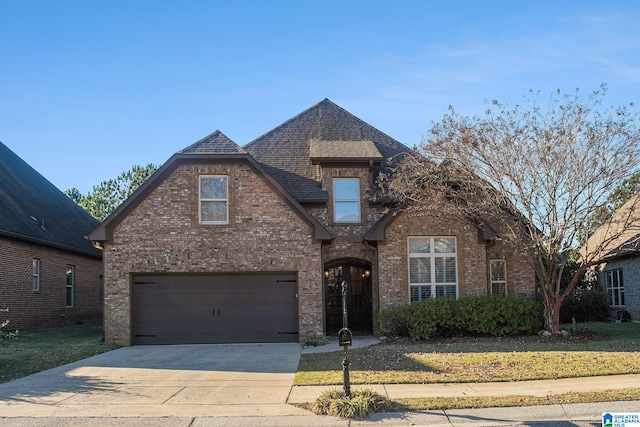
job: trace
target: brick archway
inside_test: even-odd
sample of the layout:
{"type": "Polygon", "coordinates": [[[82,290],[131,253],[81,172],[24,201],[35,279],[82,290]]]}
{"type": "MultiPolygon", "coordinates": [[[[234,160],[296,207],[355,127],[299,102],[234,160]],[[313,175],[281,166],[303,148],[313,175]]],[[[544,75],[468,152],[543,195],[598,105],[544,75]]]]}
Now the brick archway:
{"type": "Polygon", "coordinates": [[[325,263],[324,276],[325,310],[325,330],[328,335],[334,335],[343,327],[342,304],[342,282],[346,281],[348,285],[347,300],[348,326],[355,334],[371,334],[373,330],[373,308],[371,263],[363,260],[353,259],[342,259],[325,263]]]}

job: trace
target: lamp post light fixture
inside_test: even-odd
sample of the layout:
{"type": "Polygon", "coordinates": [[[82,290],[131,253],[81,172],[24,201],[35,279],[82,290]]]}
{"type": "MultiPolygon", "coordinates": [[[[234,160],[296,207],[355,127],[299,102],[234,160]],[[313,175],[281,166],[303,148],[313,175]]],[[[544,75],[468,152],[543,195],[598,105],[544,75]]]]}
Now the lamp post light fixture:
{"type": "Polygon", "coordinates": [[[346,281],[342,281],[342,300],[343,322],[343,328],[338,333],[338,341],[340,346],[343,346],[344,352],[344,358],[342,362],[343,374],[343,388],[345,397],[350,398],[351,396],[350,387],[349,372],[348,347],[352,345],[352,334],[348,327],[347,300],[348,285],[346,281]]]}

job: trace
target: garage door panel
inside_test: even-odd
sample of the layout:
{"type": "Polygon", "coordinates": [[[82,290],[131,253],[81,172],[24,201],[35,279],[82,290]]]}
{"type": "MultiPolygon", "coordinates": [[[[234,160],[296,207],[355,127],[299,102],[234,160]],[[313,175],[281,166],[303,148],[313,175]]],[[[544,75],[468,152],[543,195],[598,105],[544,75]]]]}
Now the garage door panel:
{"type": "Polygon", "coordinates": [[[133,278],[134,344],[226,343],[231,342],[285,342],[298,341],[297,282],[295,272],[274,274],[226,275],[138,275],[133,278]]]}

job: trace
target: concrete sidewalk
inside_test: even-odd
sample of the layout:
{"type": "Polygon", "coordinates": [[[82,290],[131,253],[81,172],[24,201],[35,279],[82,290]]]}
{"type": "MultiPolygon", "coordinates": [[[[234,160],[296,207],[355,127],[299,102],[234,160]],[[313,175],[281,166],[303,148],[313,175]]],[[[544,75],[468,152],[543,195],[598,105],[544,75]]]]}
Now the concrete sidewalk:
{"type": "MultiPolygon", "coordinates": [[[[342,350],[333,342],[321,347],[300,349],[299,344],[258,344],[126,347],[0,385],[0,425],[14,427],[53,426],[175,426],[179,427],[220,426],[369,426],[373,423],[383,426],[504,426],[517,425],[554,426],[599,426],[602,412],[640,412],[640,395],[636,401],[589,404],[445,411],[424,411],[376,414],[367,420],[346,420],[314,415],[290,403],[313,402],[323,389],[341,387],[293,387],[293,380],[301,353],[309,353],[342,350]]],[[[639,374],[607,377],[510,383],[412,385],[375,385],[371,388],[392,398],[442,396],[496,396],[510,394],[537,395],[557,394],[567,391],[586,391],[640,386],[639,374]]],[[[352,349],[377,343],[375,338],[358,337],[352,349]]]]}
{"type": "MultiPolygon", "coordinates": [[[[531,381],[509,382],[469,383],[421,384],[391,384],[363,386],[391,399],[430,397],[462,397],[485,396],[502,396],[517,395],[543,397],[554,394],[561,394],[570,392],[599,391],[628,388],[640,387],[640,374],[623,375],[531,381]]],[[[288,399],[288,403],[297,403],[312,402],[323,390],[342,388],[342,386],[293,386],[288,399]]],[[[360,387],[356,385],[351,388],[356,389],[360,387]]],[[[640,405],[636,410],[640,410],[640,405]]]]}

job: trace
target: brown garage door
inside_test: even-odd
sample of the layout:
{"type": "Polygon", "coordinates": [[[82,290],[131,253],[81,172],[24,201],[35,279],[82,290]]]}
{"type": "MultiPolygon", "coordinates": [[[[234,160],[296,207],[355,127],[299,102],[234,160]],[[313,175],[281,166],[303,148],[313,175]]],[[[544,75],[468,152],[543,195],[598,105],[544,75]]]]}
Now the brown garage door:
{"type": "Polygon", "coordinates": [[[263,274],[151,275],[143,274],[133,276],[133,323],[134,344],[187,344],[210,343],[273,342],[298,342],[297,274],[293,273],[267,273],[263,274]]]}

